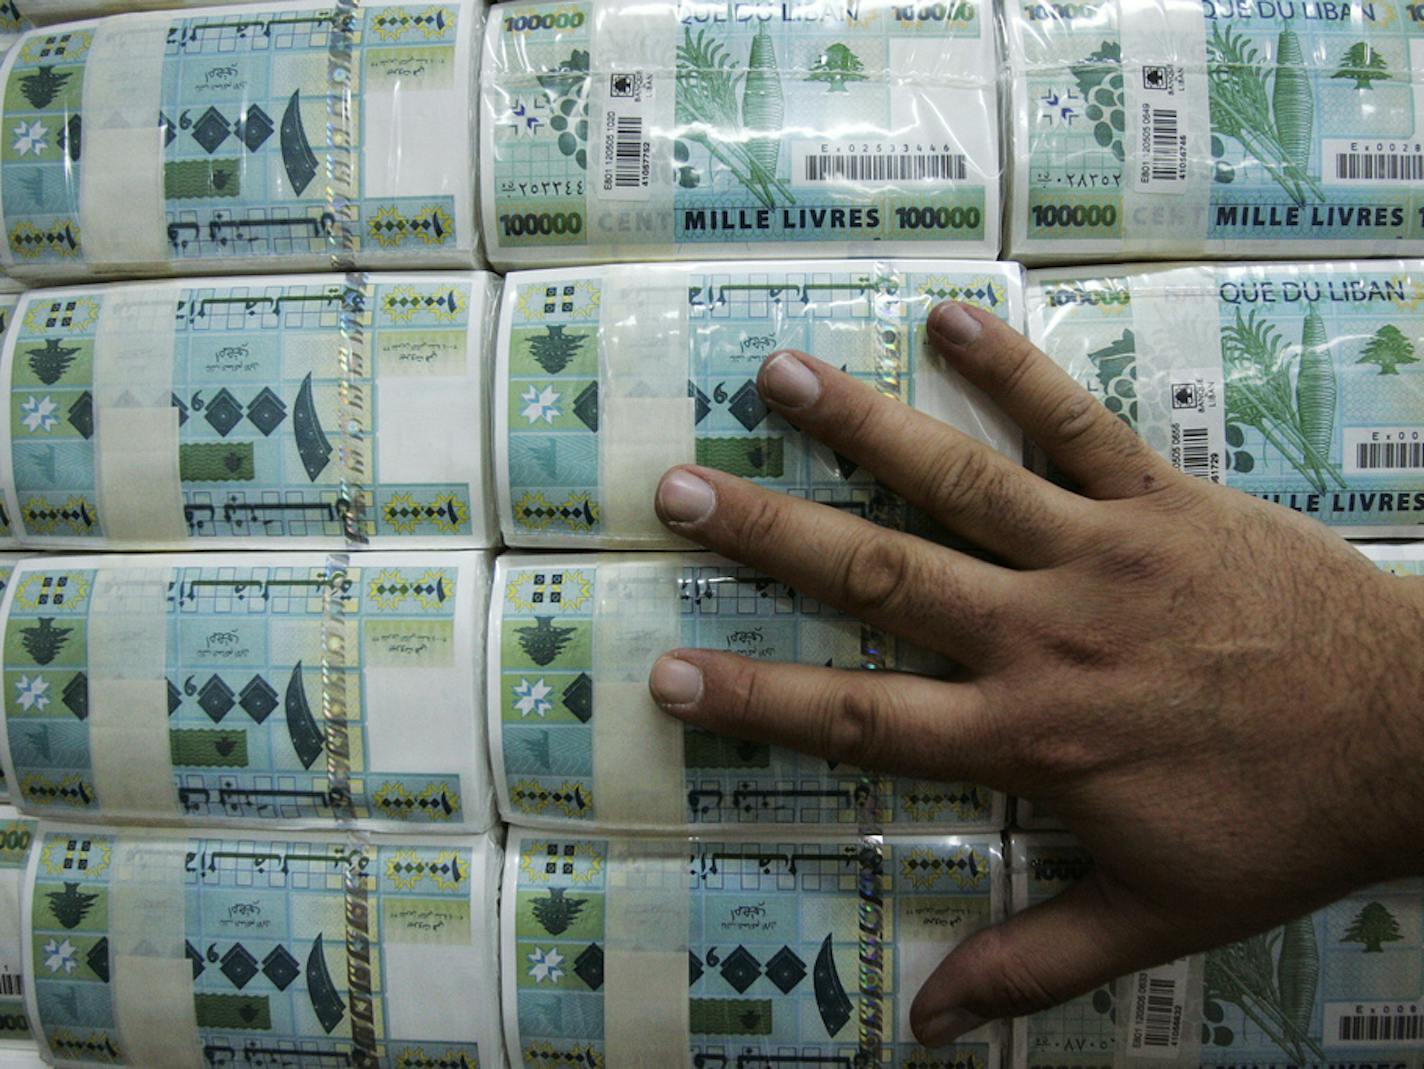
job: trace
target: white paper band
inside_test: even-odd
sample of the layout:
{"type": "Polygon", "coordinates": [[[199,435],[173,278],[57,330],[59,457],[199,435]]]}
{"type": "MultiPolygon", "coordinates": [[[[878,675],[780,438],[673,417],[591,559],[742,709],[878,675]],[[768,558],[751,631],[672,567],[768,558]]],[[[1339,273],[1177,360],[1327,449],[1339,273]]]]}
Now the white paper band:
{"type": "Polygon", "coordinates": [[[127,1064],[148,1069],[187,1069],[204,1064],[192,986],[192,966],[185,956],[186,893],[185,888],[187,837],[158,839],[130,832],[113,840],[112,873],[109,885],[109,936],[113,965],[112,993],[115,1021],[127,1064]]]}
{"type": "Polygon", "coordinates": [[[121,566],[102,568],[96,573],[87,630],[89,681],[89,738],[95,793],[106,816],[155,816],[177,814],[179,804],[174,782],[169,733],[166,672],[168,623],[167,600],[172,571],[165,567],[121,566]]]}
{"type": "Polygon", "coordinates": [[[179,465],[179,411],[171,402],[176,338],[176,305],[173,291],[162,285],[141,290],[117,290],[106,294],[101,304],[93,351],[94,444],[99,518],[106,536],[114,543],[139,542],[147,544],[181,542],[188,538],[179,465]]]}
{"type": "Polygon", "coordinates": [[[656,516],[652,502],[659,479],[670,467],[695,462],[694,424],[696,407],[688,394],[689,332],[686,284],[650,281],[646,269],[612,267],[603,276],[599,344],[599,480],[603,529],[609,536],[666,543],[673,540],[656,516]]]}
{"type": "Polygon", "coordinates": [[[1197,1069],[1201,1059],[1200,1031],[1204,998],[1204,955],[1197,954],[1138,972],[1116,980],[1117,1022],[1112,1065],[1116,1069],[1197,1069]]]}
{"type": "Polygon", "coordinates": [[[163,133],[159,123],[167,31],[173,16],[165,14],[118,15],[98,22],[85,63],[81,101],[83,164],[80,169],[79,214],[82,246],[86,262],[109,269],[166,263],[170,257],[164,204],[163,133]]]}
{"type": "Polygon", "coordinates": [[[609,844],[605,923],[604,998],[604,1064],[623,1069],[685,1069],[690,1061],[690,1001],[688,995],[688,946],[690,919],[689,881],[686,846],[681,840],[613,839],[609,844]]]}
{"type": "Polygon", "coordinates": [[[593,621],[594,699],[597,707],[592,722],[593,781],[602,791],[594,799],[596,817],[609,823],[673,827],[685,824],[684,724],[660,710],[648,691],[648,673],[659,655],[681,644],[680,565],[678,557],[662,555],[642,560],[615,555],[599,555],[597,571],[597,600],[593,621]]]}

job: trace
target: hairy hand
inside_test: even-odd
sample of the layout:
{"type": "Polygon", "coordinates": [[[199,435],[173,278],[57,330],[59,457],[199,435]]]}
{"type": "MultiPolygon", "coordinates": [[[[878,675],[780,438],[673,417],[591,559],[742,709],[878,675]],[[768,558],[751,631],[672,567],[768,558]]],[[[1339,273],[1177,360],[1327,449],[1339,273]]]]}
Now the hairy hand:
{"type": "Polygon", "coordinates": [[[1356,886],[1424,868],[1424,582],[1385,575],[1325,527],[1282,508],[1177,473],[1027,340],[987,313],[946,302],[932,312],[928,333],[942,356],[1010,415],[1080,489],[1078,494],[1045,481],[979,443],[799,352],[773,354],[757,382],[770,408],[862,466],[951,531],[993,553],[989,562],[704,468],[674,468],[658,487],[658,513],[673,532],[785,580],[797,590],[949,657],[968,671],[954,681],[756,662],[725,653],[685,649],[663,657],[652,670],[652,694],[668,712],[698,726],[890,772],[949,780],[968,779],[1052,805],[1096,857],[1095,874],[1058,898],[971,937],[951,954],[917,995],[911,1020],[922,1043],[941,1046],[986,1019],[1035,1012],[1135,969],[1231,940],[1317,908],[1356,886]]]}

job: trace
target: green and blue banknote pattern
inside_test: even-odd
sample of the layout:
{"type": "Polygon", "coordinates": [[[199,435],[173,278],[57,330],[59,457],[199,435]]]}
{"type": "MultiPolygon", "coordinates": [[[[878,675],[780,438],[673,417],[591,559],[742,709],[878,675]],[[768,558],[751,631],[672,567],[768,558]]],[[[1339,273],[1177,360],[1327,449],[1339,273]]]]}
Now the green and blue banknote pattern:
{"type": "Polygon", "coordinates": [[[1015,100],[1010,254],[1018,259],[1086,262],[1106,254],[1123,257],[1406,255],[1424,248],[1424,32],[1424,9],[1406,0],[1369,0],[1359,3],[1306,0],[1179,0],[1095,0],[1071,5],[1010,0],[1006,9],[1015,100]]]}
{"type": "Polygon", "coordinates": [[[666,1042],[668,1066],[688,1059],[702,1069],[851,1069],[868,1064],[898,1069],[986,1069],[997,1064],[1002,1047],[996,1025],[984,1027],[933,1053],[916,1044],[908,1028],[909,1004],[920,983],[955,944],[998,919],[1002,876],[998,837],[737,841],[547,838],[531,832],[512,833],[507,853],[501,924],[507,1045],[515,1069],[617,1065],[630,1035],[640,1035],[645,1048],[666,1042]],[[670,982],[652,984],[634,968],[643,953],[670,982]]]}
{"type": "Polygon", "coordinates": [[[493,976],[498,849],[484,838],[361,841],[315,835],[280,839],[195,837],[45,828],[32,858],[26,896],[27,947],[34,990],[28,995],[42,1049],[59,1066],[172,1064],[245,1067],[285,1065],[364,1065],[385,1069],[495,1069],[504,1063],[493,998],[474,998],[493,976]]]}
{"type": "Polygon", "coordinates": [[[469,0],[428,4],[355,6],[303,4],[156,16],[121,16],[36,30],[21,38],[4,67],[4,139],[0,149],[0,190],[6,271],[43,279],[83,277],[89,270],[126,273],[249,269],[277,258],[311,270],[338,253],[363,265],[470,267],[475,263],[468,101],[473,82],[471,60],[483,16],[469,0]]]}
{"type": "Polygon", "coordinates": [[[487,575],[482,554],[367,554],[354,566],[315,554],[35,559],[18,567],[4,625],[5,749],[16,804],[32,814],[62,819],[131,819],[238,823],[280,820],[478,831],[490,826],[492,811],[476,680],[487,575]]]}
{"type": "Polygon", "coordinates": [[[1179,469],[1289,507],[1336,527],[1343,533],[1370,536],[1424,534],[1424,321],[1424,276],[1414,260],[1238,266],[1208,265],[1158,270],[1146,267],[1045,270],[1029,273],[1028,321],[1031,338],[1179,469]]]}
{"type": "MultiPolygon", "coordinates": [[[[0,292],[0,345],[3,345],[3,340],[11,325],[20,297],[18,290],[14,292],[0,292]]],[[[13,532],[8,507],[4,502],[0,500],[0,545],[13,545],[13,532]]],[[[3,797],[3,785],[0,785],[0,797],[3,797]]]]}
{"type": "Polygon", "coordinates": [[[763,359],[782,347],[809,353],[1019,459],[1022,436],[989,402],[931,356],[924,326],[929,310],[943,298],[972,303],[1016,325],[1022,320],[1021,275],[1017,265],[904,260],[776,263],[757,268],[686,263],[514,273],[507,280],[497,343],[495,450],[501,522],[508,545],[569,547],[673,545],[652,514],[651,492],[628,507],[655,532],[636,534],[605,517],[607,500],[624,488],[614,484],[647,463],[650,422],[666,439],[689,433],[686,455],[665,455],[667,461],[702,464],[899,528],[924,523],[853,461],[806,437],[762,404],[755,380],[763,359]],[[638,375],[658,379],[665,394],[688,402],[671,416],[640,408],[638,375]],[[612,414],[610,395],[620,389],[622,406],[612,414]]]}
{"type": "MultiPolygon", "coordinates": [[[[672,645],[723,650],[758,659],[851,669],[930,670],[932,657],[809,598],[754,570],[704,554],[667,555],[513,556],[498,560],[489,639],[488,697],[496,782],[504,813],[519,823],[537,827],[582,825],[606,829],[619,826],[628,805],[610,805],[631,785],[598,778],[594,751],[599,744],[636,748],[637,738],[599,739],[599,712],[615,699],[599,692],[600,664],[618,653],[600,647],[600,627],[610,614],[637,614],[639,607],[605,590],[626,569],[642,569],[649,560],[665,560],[670,572],[665,588],[655,592],[680,624],[672,645]]],[[[687,726],[681,748],[686,776],[675,788],[685,799],[680,820],[665,831],[685,825],[807,825],[843,831],[863,822],[944,830],[993,830],[1003,825],[1003,796],[969,783],[938,783],[880,776],[769,745],[728,738],[687,726]]],[[[663,757],[650,739],[644,760],[651,763],[663,757]]],[[[639,821],[655,828],[657,817],[645,810],[639,821]]]]}
{"type": "Polygon", "coordinates": [[[957,255],[992,259],[998,250],[999,168],[993,8],[977,0],[912,5],[880,0],[749,5],[719,0],[565,0],[495,5],[487,28],[482,83],[482,218],[491,262],[499,267],[627,259],[855,254],[878,246],[884,255],[909,254],[932,243],[957,255]]]}
{"type": "MultiPolygon", "coordinates": [[[[8,587],[15,564],[20,558],[18,555],[0,554],[0,604],[2,604],[5,591],[8,587]]],[[[0,763],[0,802],[6,801],[9,797],[9,786],[4,772],[3,763],[0,763]]]]}
{"type": "Polygon", "coordinates": [[[290,276],[141,283],[32,292],[18,306],[3,366],[10,392],[5,438],[10,457],[7,492],[17,536],[32,546],[81,548],[244,548],[275,540],[294,548],[384,545],[418,548],[488,546],[495,538],[485,453],[486,348],[496,282],[491,275],[290,276]]]}
{"type": "MultiPolygon", "coordinates": [[[[1200,1017],[1181,1021],[1200,1048],[1200,1066],[1266,1069],[1282,1066],[1390,1065],[1402,1069],[1424,1066],[1424,881],[1414,879],[1362,889],[1316,913],[1204,955],[1200,1017]]],[[[1133,996],[1125,980],[1115,981],[1051,1010],[1015,1021],[1015,1069],[1108,1069],[1114,1065],[1123,1016],[1131,1012],[1133,996]]],[[[1092,870],[1091,856],[1069,836],[1027,833],[1014,835],[1011,854],[1015,912],[1052,898],[1092,870]]]]}
{"type": "Polygon", "coordinates": [[[12,807],[0,806],[0,1049],[8,1043],[28,1043],[33,1039],[24,999],[24,960],[21,918],[25,876],[30,852],[37,834],[37,822],[21,817],[12,807]]]}

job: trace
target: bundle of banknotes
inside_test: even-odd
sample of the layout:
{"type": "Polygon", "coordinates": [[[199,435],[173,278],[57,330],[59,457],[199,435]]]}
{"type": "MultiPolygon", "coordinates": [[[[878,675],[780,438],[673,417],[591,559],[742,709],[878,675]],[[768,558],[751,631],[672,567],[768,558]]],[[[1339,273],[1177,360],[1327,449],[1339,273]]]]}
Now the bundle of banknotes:
{"type": "Polygon", "coordinates": [[[488,355],[500,280],[486,273],[447,274],[293,275],[132,283],[29,291],[13,311],[0,370],[12,398],[0,411],[0,479],[7,535],[36,548],[251,548],[274,539],[291,548],[483,548],[497,543],[487,452],[488,355]]]}
{"type": "Polygon", "coordinates": [[[568,3],[504,3],[490,9],[481,75],[480,164],[481,213],[489,259],[497,268],[676,257],[743,259],[774,256],[914,255],[918,249],[992,260],[999,248],[999,153],[996,54],[992,8],[979,3],[901,4],[888,0],[759,5],[651,0],[576,0],[568,3]]]}
{"type": "Polygon", "coordinates": [[[668,718],[647,695],[646,678],[653,662],[667,649],[684,646],[723,650],[755,658],[849,669],[931,671],[944,668],[935,657],[805,597],[774,578],[707,554],[511,555],[498,559],[491,603],[486,678],[492,765],[502,813],[522,825],[542,828],[676,831],[688,826],[808,826],[841,830],[867,824],[899,831],[994,831],[1004,825],[1004,797],[975,784],[930,782],[883,776],[777,747],[719,736],[668,718]]]}
{"type": "Polygon", "coordinates": [[[132,1067],[333,1065],[489,1069],[504,1065],[495,978],[500,847],[489,837],[353,837],[315,833],[218,838],[166,832],[100,830],[41,823],[34,833],[23,886],[24,1010],[45,1059],[62,1069],[101,1065],[132,1067]]]}
{"type": "Polygon", "coordinates": [[[1004,1047],[997,1024],[985,1025],[943,1049],[928,1051],[915,1042],[908,1025],[910,1003],[920,984],[957,943],[1001,917],[1002,875],[999,837],[766,839],[752,840],[552,838],[530,831],[511,830],[506,853],[500,928],[506,1043],[514,1069],[696,1065],[700,1069],[852,1069],[869,1064],[894,1069],[982,1069],[998,1065],[1004,1047]]]}
{"type": "MultiPolygon", "coordinates": [[[[35,820],[24,818],[12,807],[0,805],[0,1056],[12,1049],[27,1047],[33,1042],[33,1034],[23,997],[24,984],[22,906],[25,878],[29,855],[35,840],[37,824],[35,820]]],[[[0,1068],[7,1065],[0,1059],[0,1068]]]]}
{"type": "Polygon", "coordinates": [[[300,0],[179,12],[125,14],[25,33],[0,66],[6,143],[0,158],[0,265],[12,277],[48,282],[107,277],[247,271],[412,267],[473,267],[479,263],[473,176],[472,99],[484,7],[476,0],[455,0],[437,5],[334,5],[300,0]]]}
{"type": "Polygon", "coordinates": [[[1367,4],[1293,3],[1288,0],[1106,0],[1066,4],[1005,0],[1012,105],[1007,255],[1028,262],[1089,262],[1128,258],[1418,255],[1424,247],[1424,10],[1408,0],[1379,0],[1367,4]]]}
{"type": "Polygon", "coordinates": [[[32,558],[18,564],[11,578],[3,615],[4,696],[0,754],[15,804],[31,814],[58,819],[218,825],[341,826],[404,831],[483,831],[494,821],[479,684],[488,573],[486,555],[470,554],[227,554],[32,558]]]}
{"type": "Polygon", "coordinates": [[[919,520],[853,461],[802,435],[762,403],[754,381],[764,358],[782,347],[803,350],[1019,459],[1021,434],[982,394],[932,356],[923,325],[930,309],[943,298],[965,301],[993,312],[1017,328],[1022,322],[1022,286],[1019,265],[916,260],[783,262],[752,268],[701,263],[598,267],[512,273],[506,280],[496,347],[494,449],[499,510],[505,541],[512,546],[587,548],[679,548],[653,512],[657,479],[675,463],[700,463],[895,526],[911,529],[919,520]]]}
{"type": "Polygon", "coordinates": [[[1350,536],[1379,537],[1424,536],[1424,312],[1424,269],[1419,261],[1387,261],[1286,264],[1099,267],[1039,270],[1028,273],[1028,332],[1031,338],[1180,470],[1297,510],[1350,536]]]}
{"type": "MultiPolygon", "coordinates": [[[[1059,1007],[1014,1022],[1014,1069],[1111,1069],[1124,1055],[1140,1057],[1136,1064],[1186,1064],[1237,1069],[1275,1069],[1280,1066],[1388,1066],[1415,1069],[1424,1046],[1424,878],[1365,888],[1313,914],[1199,957],[1116,980],[1059,1007]]],[[[1052,898],[1092,869],[1091,856],[1069,836],[1016,832],[1011,841],[1012,908],[1016,912],[1052,898]]]]}

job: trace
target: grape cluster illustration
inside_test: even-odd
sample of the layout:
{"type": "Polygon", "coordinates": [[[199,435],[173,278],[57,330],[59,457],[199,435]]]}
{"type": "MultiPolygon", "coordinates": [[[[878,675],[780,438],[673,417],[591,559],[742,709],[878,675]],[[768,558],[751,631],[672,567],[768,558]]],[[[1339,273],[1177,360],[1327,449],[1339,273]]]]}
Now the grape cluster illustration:
{"type": "Polygon", "coordinates": [[[1104,41],[1098,49],[1085,58],[1083,62],[1070,68],[1081,94],[1086,102],[1085,116],[1093,125],[1094,138],[1100,146],[1110,150],[1119,161],[1125,158],[1123,135],[1125,128],[1124,80],[1121,70],[1121,46],[1117,43],[1104,41]]]}

